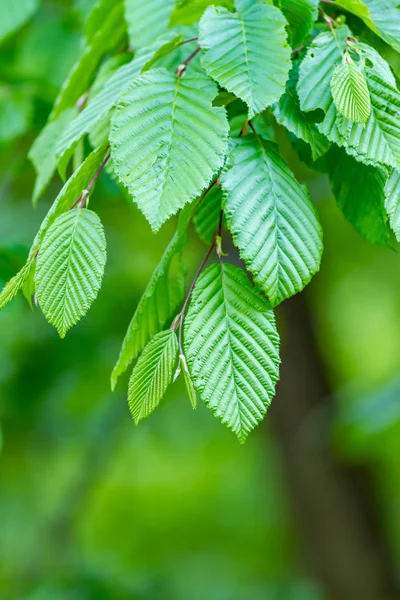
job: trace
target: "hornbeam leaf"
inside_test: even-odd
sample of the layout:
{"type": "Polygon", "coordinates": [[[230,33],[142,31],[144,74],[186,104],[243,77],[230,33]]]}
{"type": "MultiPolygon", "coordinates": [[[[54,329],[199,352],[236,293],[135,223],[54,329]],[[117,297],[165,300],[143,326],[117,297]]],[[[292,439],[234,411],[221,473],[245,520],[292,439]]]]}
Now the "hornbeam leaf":
{"type": "Polygon", "coordinates": [[[298,66],[296,63],[291,71],[290,76],[286,85],[286,91],[279,101],[273,108],[274,115],[278,123],[286,127],[290,132],[310,145],[311,149],[312,157],[314,161],[320,157],[329,149],[330,143],[324,135],[320,133],[311,116],[301,111],[297,94],[298,70],[298,66]]]}
{"type": "Polygon", "coordinates": [[[369,91],[364,77],[361,71],[354,63],[347,60],[343,64],[336,65],[331,82],[333,100],[339,112],[351,121],[363,124],[367,123],[371,110],[371,105],[369,91]]]}
{"type": "Polygon", "coordinates": [[[28,156],[35,168],[37,175],[35,183],[32,202],[34,207],[50,181],[56,170],[57,165],[56,148],[60,139],[77,112],[76,108],[70,108],[61,113],[57,119],[48,122],[37,137],[30,150],[28,156]]]}
{"type": "Polygon", "coordinates": [[[183,210],[179,219],[177,231],[168,245],[145,290],[127,330],[118,359],[111,376],[111,386],[114,390],[120,375],[125,372],[131,362],[136,359],[150,339],[164,328],[167,323],[176,315],[183,301],[184,291],[184,281],[185,271],[180,258],[180,252],[187,241],[187,228],[196,206],[189,205],[183,210]]]}
{"type": "Polygon", "coordinates": [[[291,45],[295,48],[301,45],[310,33],[314,23],[317,19],[318,15],[318,0],[280,0],[280,6],[284,15],[288,21],[289,25],[291,45]]]}
{"type": "Polygon", "coordinates": [[[0,293],[0,310],[4,308],[4,306],[10,302],[24,286],[30,275],[30,274],[34,268],[34,260],[32,257],[11,280],[5,285],[3,289],[0,293]]]}
{"type": "Polygon", "coordinates": [[[270,4],[255,4],[242,13],[231,13],[223,8],[208,7],[200,22],[199,42],[203,51],[202,64],[208,74],[212,77],[223,87],[245,101],[248,106],[250,119],[278,100],[284,91],[291,64],[290,57],[291,51],[288,45],[285,28],[286,22],[280,10],[270,4]]]}
{"type": "Polygon", "coordinates": [[[306,188],[298,183],[294,176],[276,150],[276,146],[253,135],[247,135],[232,145],[225,171],[221,178],[222,188],[224,192],[223,207],[228,227],[232,234],[234,242],[254,279],[274,306],[298,292],[302,290],[319,268],[322,251],[322,232],[316,212],[311,202],[306,188]]]}
{"type": "Polygon", "coordinates": [[[333,32],[329,31],[319,34],[312,42],[309,47],[307,54],[300,65],[299,74],[299,79],[297,88],[301,110],[306,111],[312,111],[317,109],[321,109],[327,111],[332,101],[331,86],[331,81],[335,65],[341,62],[343,53],[345,49],[345,38],[352,35],[347,26],[342,25],[333,32]]]}
{"type": "Polygon", "coordinates": [[[159,404],[166,390],[172,381],[178,361],[179,349],[176,333],[170,330],[159,333],[151,340],[144,350],[133,370],[129,384],[128,398],[130,410],[134,419],[136,424],[151,414],[159,404]]]}
{"type": "Polygon", "coordinates": [[[17,30],[30,20],[39,7],[40,1],[38,0],[2,0],[0,3],[0,41],[6,38],[17,30]]]}
{"type": "Polygon", "coordinates": [[[88,310],[96,297],[101,286],[106,259],[106,242],[103,227],[97,214],[86,209],[79,208],[67,212],[57,218],[48,230],[41,245],[37,260],[37,265],[35,279],[37,298],[41,309],[49,323],[55,326],[61,338],[65,337],[67,332],[88,310]]]}
{"type": "Polygon", "coordinates": [[[174,0],[148,0],[144,3],[143,0],[124,0],[125,6],[125,16],[128,26],[128,33],[130,44],[133,48],[137,50],[149,45],[167,30],[172,10],[175,4],[174,0]]]}
{"type": "Polygon", "coordinates": [[[269,308],[267,301],[258,295],[243,271],[233,265],[216,263],[212,265],[201,274],[195,286],[184,323],[184,349],[193,383],[199,397],[226,426],[243,442],[251,431],[263,418],[272,399],[279,374],[279,339],[273,313],[269,308]]]}
{"type": "Polygon", "coordinates": [[[112,117],[110,141],[115,172],[154,229],[159,229],[163,222],[202,192],[210,182],[213,175],[222,167],[227,147],[228,124],[225,109],[211,106],[217,91],[216,85],[203,73],[190,73],[180,78],[164,69],[153,69],[138,77],[121,99],[112,117]]]}
{"type": "Polygon", "coordinates": [[[338,204],[346,218],[364,239],[371,243],[388,247],[390,243],[390,236],[385,209],[385,198],[384,191],[386,178],[383,172],[379,169],[361,164],[335,146],[329,153],[326,158],[327,167],[332,189],[338,204]]]}
{"type": "Polygon", "coordinates": [[[388,180],[385,187],[385,207],[390,220],[390,224],[392,229],[395,234],[397,241],[400,241],[400,171],[394,170],[388,180]]]}

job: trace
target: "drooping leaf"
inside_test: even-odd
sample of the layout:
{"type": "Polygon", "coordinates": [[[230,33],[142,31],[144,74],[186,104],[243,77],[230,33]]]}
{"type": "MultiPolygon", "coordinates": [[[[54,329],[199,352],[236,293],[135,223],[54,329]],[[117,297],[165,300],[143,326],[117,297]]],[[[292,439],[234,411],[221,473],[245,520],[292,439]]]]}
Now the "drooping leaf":
{"type": "Polygon", "coordinates": [[[151,44],[162,34],[167,31],[172,10],[174,6],[174,0],[147,0],[147,3],[142,0],[124,0],[125,4],[125,16],[128,26],[128,32],[130,44],[135,50],[146,47],[151,44]]]}
{"type": "Polygon", "coordinates": [[[289,23],[290,39],[292,47],[295,48],[301,45],[310,33],[314,23],[317,19],[318,15],[318,0],[280,0],[280,6],[284,15],[289,23]]]}
{"type": "Polygon", "coordinates": [[[77,199],[86,188],[105,157],[105,148],[101,147],[91,153],[67,181],[61,190],[45,217],[33,242],[30,252],[30,256],[35,252],[42,242],[46,233],[57,217],[66,211],[77,199]]]}
{"type": "Polygon", "coordinates": [[[301,110],[297,93],[298,71],[298,64],[296,63],[292,69],[286,86],[286,90],[284,94],[273,108],[274,115],[278,123],[286,127],[290,132],[310,145],[313,160],[317,160],[321,156],[329,149],[330,143],[325,136],[321,134],[311,116],[301,110]]]}
{"type": "Polygon", "coordinates": [[[181,354],[179,357],[179,368],[183,375],[187,390],[189,398],[191,404],[193,409],[197,409],[197,396],[193,381],[190,374],[185,356],[181,354]]]}
{"type": "Polygon", "coordinates": [[[35,205],[50,181],[56,170],[57,165],[56,148],[61,137],[71,121],[75,116],[78,111],[74,108],[70,108],[61,113],[58,118],[47,123],[33,144],[28,155],[35,168],[37,175],[33,195],[33,205],[35,205]]]}
{"type": "Polygon", "coordinates": [[[287,42],[287,35],[285,29],[286,22],[280,10],[270,4],[256,4],[242,13],[231,13],[222,8],[208,7],[200,22],[199,42],[203,51],[202,64],[208,74],[216,80],[219,84],[245,101],[248,106],[250,118],[278,100],[283,93],[291,64],[290,59],[291,52],[287,42]]]}
{"type": "Polygon", "coordinates": [[[166,390],[172,381],[178,360],[179,350],[177,337],[175,332],[168,330],[156,334],[152,340],[148,343],[134,368],[130,379],[128,395],[129,407],[136,424],[151,414],[159,404],[166,390]]]}
{"type": "Polygon", "coordinates": [[[59,334],[63,339],[67,332],[88,310],[96,297],[101,286],[106,260],[106,242],[103,227],[97,214],[89,210],[78,208],[63,214],[55,220],[48,230],[41,245],[37,260],[37,266],[35,278],[36,290],[39,305],[49,323],[55,326],[59,334]]]}
{"type": "Polygon", "coordinates": [[[40,4],[40,0],[2,0],[0,3],[0,41],[2,41],[29,21],[38,9],[40,4]]]}
{"type": "Polygon", "coordinates": [[[17,294],[23,287],[25,283],[28,278],[30,273],[34,267],[34,259],[32,258],[27,261],[27,262],[15,276],[5,285],[3,289],[0,293],[0,310],[4,308],[17,294]]]}
{"type": "Polygon", "coordinates": [[[257,294],[243,271],[233,265],[216,263],[212,265],[202,273],[196,284],[184,323],[184,348],[191,376],[198,396],[227,427],[233,431],[242,443],[262,419],[273,397],[279,372],[279,338],[276,328],[273,312],[268,309],[268,303],[257,294]]]}
{"type": "Polygon", "coordinates": [[[148,284],[131,321],[124,339],[119,356],[111,377],[111,387],[114,389],[121,374],[125,372],[131,362],[136,359],[145,346],[153,336],[162,330],[166,325],[177,313],[183,302],[184,292],[184,279],[185,271],[180,258],[180,252],[187,240],[187,228],[195,209],[195,206],[187,206],[181,213],[176,232],[166,249],[148,284]]]}
{"type": "Polygon", "coordinates": [[[276,146],[254,135],[247,135],[240,139],[231,147],[225,171],[221,177],[222,188],[224,192],[223,207],[228,227],[232,234],[234,242],[254,279],[274,306],[298,292],[302,290],[319,268],[322,251],[322,232],[316,212],[310,200],[307,189],[298,183],[294,176],[276,150],[276,146]]]}
{"type": "Polygon", "coordinates": [[[385,198],[384,191],[386,178],[383,172],[379,169],[361,164],[341,150],[335,147],[327,155],[328,170],[331,186],[337,202],[347,220],[351,223],[361,236],[365,238],[368,242],[384,246],[389,246],[390,236],[385,209],[385,198]]]}
{"type": "Polygon", "coordinates": [[[193,220],[199,237],[207,244],[211,244],[216,234],[218,227],[220,217],[221,207],[222,192],[220,187],[214,186],[205,196],[195,214],[193,220]]]}
{"type": "Polygon", "coordinates": [[[116,174],[155,230],[159,229],[163,222],[202,192],[222,165],[226,154],[228,129],[228,123],[224,108],[212,107],[212,101],[217,92],[216,86],[207,76],[200,73],[189,73],[179,78],[163,69],[153,69],[136,79],[121,99],[112,118],[110,141],[116,174]]]}
{"type": "Polygon", "coordinates": [[[368,87],[364,77],[361,71],[354,63],[348,60],[343,63],[336,65],[331,82],[333,100],[338,111],[344,116],[354,122],[364,124],[367,122],[371,111],[371,105],[368,87]]]}
{"type": "Polygon", "coordinates": [[[334,33],[328,31],[320,34],[314,39],[310,45],[307,53],[300,65],[299,72],[299,77],[297,89],[300,102],[301,111],[312,111],[317,109],[321,109],[327,111],[332,101],[331,85],[331,81],[335,65],[341,62],[343,53],[345,49],[345,38],[352,35],[347,26],[343,25],[335,29],[334,33]]]}
{"type": "Polygon", "coordinates": [[[191,25],[199,21],[208,6],[215,4],[219,6],[224,7],[232,11],[234,10],[234,4],[233,0],[221,0],[216,3],[214,0],[178,0],[175,7],[172,12],[170,22],[170,26],[183,25],[191,25]]]}
{"type": "Polygon", "coordinates": [[[400,53],[400,8],[398,0],[337,0],[337,4],[362,19],[369,28],[389,44],[400,53]]]}
{"type": "Polygon", "coordinates": [[[387,182],[385,188],[385,208],[390,220],[390,224],[392,229],[395,234],[397,241],[400,241],[400,172],[394,169],[387,182]]]}

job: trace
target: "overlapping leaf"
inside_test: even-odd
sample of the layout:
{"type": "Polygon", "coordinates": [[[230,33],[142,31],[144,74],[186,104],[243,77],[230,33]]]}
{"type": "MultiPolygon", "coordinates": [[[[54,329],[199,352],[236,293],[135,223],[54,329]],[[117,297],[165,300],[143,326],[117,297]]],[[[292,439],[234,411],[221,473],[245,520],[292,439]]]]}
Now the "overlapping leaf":
{"type": "Polygon", "coordinates": [[[242,13],[231,13],[223,8],[208,7],[200,22],[199,42],[203,51],[202,64],[208,74],[216,80],[219,84],[245,101],[249,108],[250,118],[278,100],[283,93],[291,64],[290,59],[291,50],[287,43],[286,22],[280,10],[271,5],[259,3],[252,6],[242,13]]]}
{"type": "Polygon", "coordinates": [[[131,46],[135,49],[139,49],[147,46],[151,44],[162,34],[168,29],[171,13],[175,3],[175,0],[148,0],[144,3],[143,0],[124,0],[125,6],[125,16],[128,26],[128,33],[131,46]]]}
{"type": "Polygon", "coordinates": [[[206,75],[199,73],[189,74],[179,78],[163,69],[154,69],[143,74],[135,81],[121,99],[113,115],[110,140],[114,165],[117,175],[155,230],[159,229],[163,222],[196,197],[207,187],[213,176],[222,166],[226,153],[228,129],[228,123],[224,108],[212,107],[212,101],[218,91],[215,85],[206,75]]]}
{"type": "Polygon", "coordinates": [[[287,128],[287,130],[310,145],[313,160],[317,160],[321,156],[328,150],[330,143],[325,136],[321,134],[311,116],[301,110],[297,93],[298,71],[298,64],[295,64],[291,71],[290,76],[287,83],[285,92],[273,109],[275,117],[279,123],[287,128]]]}
{"type": "Polygon", "coordinates": [[[392,229],[395,234],[397,241],[400,241],[400,172],[394,169],[386,184],[385,189],[385,207],[390,220],[390,224],[392,229]]]}
{"type": "Polygon", "coordinates": [[[371,243],[389,247],[390,237],[385,209],[385,196],[384,192],[386,177],[380,169],[361,164],[338,148],[333,148],[327,156],[327,167],[332,188],[337,202],[347,220],[351,223],[361,236],[371,243]]]}
{"type": "Polygon", "coordinates": [[[369,91],[364,77],[360,69],[352,62],[346,61],[346,62],[336,65],[331,82],[333,100],[338,111],[348,119],[354,122],[364,124],[366,123],[371,112],[371,105],[369,91]]]}
{"type": "Polygon", "coordinates": [[[258,296],[244,272],[235,266],[217,263],[210,266],[200,277],[196,284],[184,323],[184,348],[193,382],[198,395],[221,421],[236,434],[240,441],[244,442],[249,433],[262,419],[273,397],[279,370],[279,339],[273,313],[264,299],[258,296]]]}
{"type": "Polygon", "coordinates": [[[291,45],[295,48],[301,45],[310,33],[314,23],[317,19],[318,15],[318,0],[280,0],[280,6],[289,24],[291,45]]]}
{"type": "Polygon", "coordinates": [[[56,219],[47,232],[41,245],[37,260],[37,265],[35,278],[37,298],[41,309],[50,324],[54,325],[59,333],[60,337],[64,337],[69,329],[87,312],[97,295],[101,285],[106,259],[106,242],[103,228],[99,218],[94,212],[79,208],[65,213],[56,219]]]}
{"type": "Polygon", "coordinates": [[[208,6],[215,4],[233,11],[235,6],[233,0],[220,0],[216,2],[213,0],[177,0],[176,5],[172,12],[170,22],[170,26],[183,25],[191,25],[199,21],[199,20],[208,6]]]}
{"type": "Polygon", "coordinates": [[[223,206],[227,224],[232,234],[234,242],[254,279],[274,306],[298,292],[302,290],[319,268],[322,251],[322,230],[305,186],[299,184],[286,164],[276,151],[276,146],[252,134],[238,140],[233,146],[229,154],[226,170],[220,178],[224,192],[223,206]]]}
{"type": "Polygon", "coordinates": [[[157,333],[144,350],[133,370],[129,384],[128,399],[131,412],[136,424],[141,420],[149,416],[159,404],[167,388],[172,381],[178,361],[179,348],[176,333],[170,330],[157,333]]]}
{"type": "Polygon", "coordinates": [[[203,241],[210,245],[216,234],[218,227],[221,209],[222,192],[220,187],[214,186],[205,196],[195,214],[193,220],[198,234],[203,241]]]}
{"type": "Polygon", "coordinates": [[[0,293],[0,310],[4,308],[17,294],[23,287],[34,267],[34,259],[32,258],[27,261],[27,262],[15,276],[5,285],[3,289],[0,293]]]}

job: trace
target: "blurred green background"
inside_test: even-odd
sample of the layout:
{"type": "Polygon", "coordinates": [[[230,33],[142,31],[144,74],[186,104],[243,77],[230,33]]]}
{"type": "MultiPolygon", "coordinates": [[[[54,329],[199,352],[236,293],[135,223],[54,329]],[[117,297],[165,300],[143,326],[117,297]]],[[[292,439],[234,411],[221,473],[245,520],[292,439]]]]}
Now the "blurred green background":
{"type": "MultiPolygon", "coordinates": [[[[146,284],[175,226],[171,222],[155,237],[146,222],[107,175],[102,176],[92,200],[104,223],[108,242],[108,261],[103,288],[88,316],[61,341],[36,308],[33,312],[21,296],[0,313],[0,598],[6,600],[148,600],[356,600],[398,598],[400,565],[400,258],[397,252],[370,246],[355,233],[336,207],[325,179],[294,160],[287,148],[292,167],[301,180],[307,179],[325,229],[325,251],[321,269],[301,299],[292,300],[277,314],[283,341],[282,380],[268,418],[243,447],[203,406],[194,412],[179,380],[153,416],[135,428],[126,403],[126,377],[113,395],[108,382],[125,330],[146,284]]],[[[25,155],[46,120],[59,88],[80,51],[82,23],[88,2],[45,1],[27,25],[0,45],[0,287],[23,265],[36,230],[62,183],[56,177],[36,210],[30,205],[35,173],[25,155]]],[[[205,250],[192,231],[186,257],[190,273],[194,272],[205,250]]]]}

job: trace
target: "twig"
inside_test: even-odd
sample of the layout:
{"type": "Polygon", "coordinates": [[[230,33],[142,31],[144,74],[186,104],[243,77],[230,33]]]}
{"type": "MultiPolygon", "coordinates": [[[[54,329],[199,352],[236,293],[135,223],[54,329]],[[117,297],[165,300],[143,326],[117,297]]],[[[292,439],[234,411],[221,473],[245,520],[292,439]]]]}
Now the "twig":
{"type": "Polygon", "coordinates": [[[188,65],[193,59],[200,51],[201,49],[199,45],[197,47],[181,65],[179,65],[176,71],[176,77],[181,78],[184,74],[188,65]]]}
{"type": "Polygon", "coordinates": [[[332,32],[334,31],[333,26],[334,20],[330,17],[323,11],[321,7],[319,7],[319,10],[323,18],[332,32]]]}
{"type": "Polygon", "coordinates": [[[74,207],[80,203],[82,207],[83,207],[90,192],[93,186],[104,168],[109,160],[111,156],[111,152],[109,152],[103,161],[90,181],[88,185],[82,192],[80,195],[70,207],[68,210],[72,210],[74,207]]]}

